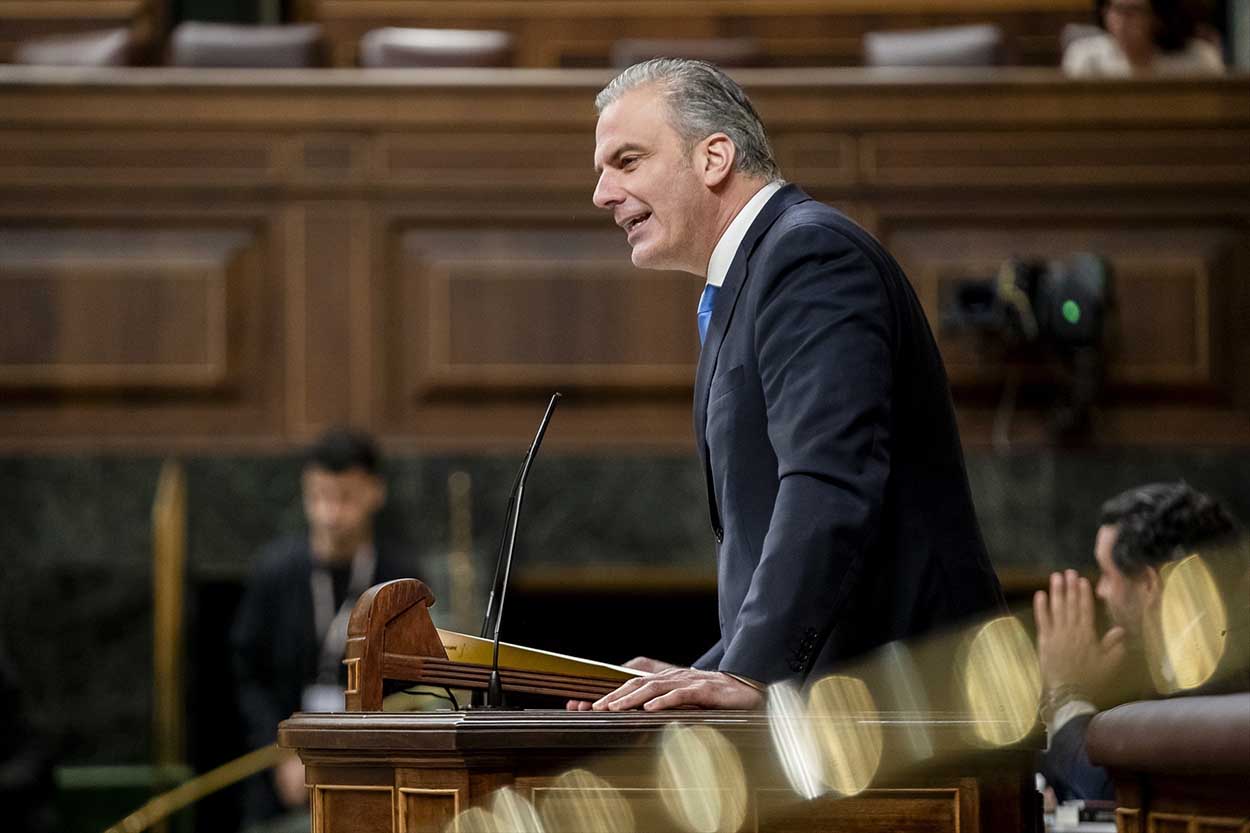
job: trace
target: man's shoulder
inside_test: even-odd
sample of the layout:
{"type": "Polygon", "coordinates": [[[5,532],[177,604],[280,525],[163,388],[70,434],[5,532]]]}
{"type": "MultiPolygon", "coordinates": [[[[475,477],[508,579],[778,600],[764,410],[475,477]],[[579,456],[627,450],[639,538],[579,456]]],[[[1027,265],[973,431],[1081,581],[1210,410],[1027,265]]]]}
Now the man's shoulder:
{"type": "Polygon", "coordinates": [[[253,574],[258,577],[281,575],[289,575],[292,571],[309,568],[311,564],[311,554],[306,535],[287,535],[272,540],[260,550],[253,562],[253,574]]]}
{"type": "Polygon", "coordinates": [[[880,268],[891,260],[880,242],[868,231],[840,210],[823,202],[807,197],[784,208],[761,238],[755,249],[755,255],[770,259],[778,254],[785,255],[793,245],[824,247],[835,253],[854,249],[870,256],[880,268]]]}
{"type": "Polygon", "coordinates": [[[784,208],[766,235],[778,238],[803,227],[818,227],[832,232],[831,239],[837,237],[858,245],[875,244],[875,240],[870,233],[844,213],[832,206],[809,197],[784,208]]]}

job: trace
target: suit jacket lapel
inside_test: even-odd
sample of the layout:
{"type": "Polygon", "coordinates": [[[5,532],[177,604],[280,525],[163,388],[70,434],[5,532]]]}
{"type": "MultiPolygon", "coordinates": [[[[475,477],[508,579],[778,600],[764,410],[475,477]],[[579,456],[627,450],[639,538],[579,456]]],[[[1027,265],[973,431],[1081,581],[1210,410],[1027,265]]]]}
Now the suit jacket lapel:
{"type": "Polygon", "coordinates": [[[708,465],[705,432],[709,390],[717,359],[739,295],[746,281],[748,259],[762,236],[785,210],[795,204],[811,198],[795,185],[786,185],[770,198],[748,230],[736,253],[722,286],[716,296],[715,305],[697,368],[694,389],[694,426],[697,450],[705,466],[708,465]]]}

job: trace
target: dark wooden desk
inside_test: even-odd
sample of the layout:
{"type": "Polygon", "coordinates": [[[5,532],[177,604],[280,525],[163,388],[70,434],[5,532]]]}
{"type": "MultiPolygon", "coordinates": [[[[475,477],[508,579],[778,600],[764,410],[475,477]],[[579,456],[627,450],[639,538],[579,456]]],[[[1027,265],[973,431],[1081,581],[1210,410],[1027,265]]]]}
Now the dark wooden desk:
{"type": "Polygon", "coordinates": [[[1127,703],[1096,715],[1089,725],[1087,741],[1091,762],[1108,768],[1115,782],[1118,833],[1165,833],[1175,830],[1189,833],[1250,832],[1250,794],[1245,787],[1250,783],[1250,691],[1224,695],[1184,697],[1165,700],[1127,703]]]}
{"type": "Polygon", "coordinates": [[[905,765],[899,764],[906,728],[890,716],[882,718],[883,763],[870,789],[851,798],[800,800],[787,784],[763,714],[738,712],[580,713],[541,711],[297,714],[279,727],[279,744],[300,753],[312,793],[312,828],[315,833],[441,832],[458,811],[481,804],[498,788],[509,786],[541,809],[557,776],[574,767],[588,769],[622,792],[632,811],[637,830],[681,830],[667,815],[657,779],[657,742],[666,725],[675,720],[715,728],[740,752],[748,788],[745,831],[946,831],[998,833],[1040,830],[1041,816],[1032,775],[1035,738],[1010,749],[974,750],[965,744],[967,721],[936,717],[926,722],[937,752],[928,762],[905,765]]]}

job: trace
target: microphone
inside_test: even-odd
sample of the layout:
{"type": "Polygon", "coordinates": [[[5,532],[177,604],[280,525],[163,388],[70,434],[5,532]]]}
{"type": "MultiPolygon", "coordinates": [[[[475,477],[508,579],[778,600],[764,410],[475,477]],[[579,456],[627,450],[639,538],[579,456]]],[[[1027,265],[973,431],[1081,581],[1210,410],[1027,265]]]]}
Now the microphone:
{"type": "Polygon", "coordinates": [[[499,708],[502,704],[502,688],[499,672],[499,656],[502,615],[513,555],[520,511],[522,506],[525,483],[531,466],[536,455],[561,394],[557,392],[551,398],[539,426],[536,436],[527,453],[513,486],[505,516],[504,534],[501,538],[495,572],[485,614],[481,636],[493,638],[492,666],[487,690],[486,703],[487,708],[499,708]],[[498,608],[494,604],[498,592],[498,608]]]}

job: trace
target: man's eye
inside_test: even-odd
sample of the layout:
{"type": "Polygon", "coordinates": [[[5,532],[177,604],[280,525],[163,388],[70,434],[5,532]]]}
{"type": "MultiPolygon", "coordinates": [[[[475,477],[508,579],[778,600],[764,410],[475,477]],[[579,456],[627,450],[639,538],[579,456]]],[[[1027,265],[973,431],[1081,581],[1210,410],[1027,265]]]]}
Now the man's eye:
{"type": "Polygon", "coordinates": [[[636,163],[639,157],[633,156],[627,156],[621,158],[621,167],[626,168],[630,167],[636,163]]]}

